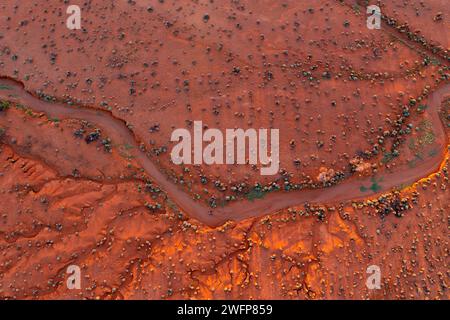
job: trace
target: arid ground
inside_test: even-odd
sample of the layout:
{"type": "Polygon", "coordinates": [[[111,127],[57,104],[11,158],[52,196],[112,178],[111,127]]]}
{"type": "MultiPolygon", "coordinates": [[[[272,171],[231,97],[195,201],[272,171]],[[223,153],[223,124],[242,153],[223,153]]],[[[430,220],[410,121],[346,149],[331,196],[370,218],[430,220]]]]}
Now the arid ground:
{"type": "Polygon", "coordinates": [[[358,1],[342,0],[293,1],[259,0],[176,0],[34,1],[0,0],[0,299],[448,299],[450,199],[449,195],[450,75],[450,8],[447,0],[358,1]],[[173,164],[171,133],[178,128],[193,130],[193,122],[201,120],[205,129],[279,129],[280,169],[275,175],[260,175],[261,164],[173,164]],[[68,5],[78,5],[81,10],[81,29],[70,30],[66,25],[68,5]],[[381,29],[369,29],[366,23],[368,5],[377,5],[381,10],[381,29]],[[376,265],[381,271],[381,288],[367,287],[367,267],[376,265]],[[81,288],[67,286],[68,266],[80,267],[81,288]]]}

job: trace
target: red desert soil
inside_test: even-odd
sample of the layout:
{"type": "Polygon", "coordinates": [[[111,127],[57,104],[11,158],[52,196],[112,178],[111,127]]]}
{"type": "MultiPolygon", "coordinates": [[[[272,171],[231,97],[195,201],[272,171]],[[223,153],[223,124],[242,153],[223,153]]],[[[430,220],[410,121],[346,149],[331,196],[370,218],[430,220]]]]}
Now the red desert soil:
{"type": "Polygon", "coordinates": [[[381,30],[366,29],[365,1],[229,1],[123,1],[80,4],[84,29],[71,31],[65,27],[66,3],[48,0],[45,7],[31,1],[0,4],[0,199],[4,205],[0,210],[0,297],[4,299],[86,298],[90,299],[253,298],[317,299],[324,298],[448,299],[448,137],[450,101],[448,31],[434,32],[448,24],[449,8],[437,0],[432,0],[415,9],[421,14],[412,17],[411,8],[400,12],[407,2],[380,5],[384,16],[381,30]],[[258,166],[175,166],[170,160],[170,133],[176,128],[190,128],[195,119],[215,128],[280,128],[280,174],[260,177],[258,166]],[[75,264],[82,268],[82,289],[70,291],[66,286],[66,267],[75,264]],[[378,265],[382,271],[382,289],[369,291],[365,285],[367,266],[378,265]]]}
{"type": "MultiPolygon", "coordinates": [[[[89,122],[97,124],[106,129],[113,141],[121,145],[131,145],[130,155],[142,166],[153,181],[164,190],[180,209],[191,217],[211,226],[219,226],[230,220],[241,220],[251,217],[265,215],[295,205],[305,203],[325,203],[354,200],[363,198],[367,195],[359,189],[363,185],[370,184],[373,177],[367,177],[344,182],[325,191],[323,189],[294,191],[286,193],[278,192],[269,194],[255,202],[244,200],[230,204],[223,208],[210,209],[207,205],[193,199],[160,171],[139,147],[130,131],[124,123],[112,117],[108,113],[86,108],[78,108],[58,103],[49,103],[38,99],[23,90],[21,86],[10,80],[0,79],[0,85],[4,88],[0,93],[0,98],[22,105],[31,106],[33,111],[46,113],[48,118],[67,119],[83,119],[89,122]],[[241,204],[245,201],[245,207],[241,204]]],[[[441,142],[438,157],[430,158],[414,167],[397,168],[394,172],[385,174],[378,193],[386,192],[395,187],[403,185],[408,185],[434,172],[438,169],[447,149],[447,141],[445,129],[439,117],[441,104],[445,97],[450,98],[450,83],[443,87],[434,91],[426,101],[432,116],[434,132],[441,142]]]]}

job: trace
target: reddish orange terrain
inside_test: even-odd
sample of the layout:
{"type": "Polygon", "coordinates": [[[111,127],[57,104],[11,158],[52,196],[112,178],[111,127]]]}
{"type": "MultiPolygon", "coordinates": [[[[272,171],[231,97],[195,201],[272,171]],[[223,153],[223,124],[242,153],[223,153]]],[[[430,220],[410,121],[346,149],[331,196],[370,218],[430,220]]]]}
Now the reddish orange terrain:
{"type": "Polygon", "coordinates": [[[449,299],[449,195],[450,73],[450,8],[448,0],[351,1],[347,0],[211,0],[31,1],[9,0],[0,2],[0,299],[449,299]],[[172,153],[178,142],[170,138],[178,128],[192,133],[200,120],[202,130],[255,129],[279,130],[279,162],[274,175],[261,175],[265,163],[252,163],[250,151],[242,163],[174,163],[172,153]],[[379,6],[380,28],[369,28],[367,6],[379,6]],[[73,11],[69,6],[78,5],[81,25],[70,29],[73,11]]]}

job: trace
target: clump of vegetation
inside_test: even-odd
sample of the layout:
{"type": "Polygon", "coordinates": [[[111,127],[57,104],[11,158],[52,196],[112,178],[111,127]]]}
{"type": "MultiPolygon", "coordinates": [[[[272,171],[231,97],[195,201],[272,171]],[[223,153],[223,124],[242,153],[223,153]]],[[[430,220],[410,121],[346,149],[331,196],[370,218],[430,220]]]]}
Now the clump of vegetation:
{"type": "Polygon", "coordinates": [[[110,138],[106,138],[102,140],[102,144],[104,148],[105,151],[109,153],[111,153],[112,149],[112,143],[110,138]]]}
{"type": "Polygon", "coordinates": [[[251,201],[252,201],[256,199],[261,199],[265,196],[266,192],[258,185],[256,185],[251,191],[246,194],[246,198],[251,201]]]}
{"type": "Polygon", "coordinates": [[[100,131],[101,130],[97,129],[95,131],[88,134],[85,139],[86,143],[89,144],[93,142],[98,140],[100,137],[100,131]]]}
{"type": "Polygon", "coordinates": [[[212,208],[216,208],[217,206],[217,199],[215,197],[211,197],[208,201],[210,207],[212,208]]]}
{"type": "Polygon", "coordinates": [[[374,193],[376,193],[381,190],[381,186],[379,184],[382,180],[382,178],[378,179],[378,180],[373,177],[371,179],[372,184],[369,186],[371,187],[361,186],[360,189],[361,192],[365,192],[369,190],[370,190],[374,193]]]}
{"type": "Polygon", "coordinates": [[[4,100],[0,101],[0,112],[5,111],[10,107],[10,102],[6,101],[2,101],[4,100]]]}
{"type": "Polygon", "coordinates": [[[400,198],[398,194],[392,198],[388,199],[385,201],[381,202],[376,206],[377,212],[381,214],[382,216],[386,216],[392,213],[397,217],[399,218],[404,216],[405,212],[406,211],[410,209],[411,207],[407,198],[400,198]]]}
{"type": "Polygon", "coordinates": [[[391,161],[397,156],[394,155],[398,153],[390,152],[384,152],[383,157],[381,161],[384,165],[385,164],[391,161]]]}
{"type": "Polygon", "coordinates": [[[427,108],[428,110],[428,106],[426,105],[420,104],[417,109],[417,112],[421,113],[425,111],[427,108]]]}
{"type": "Polygon", "coordinates": [[[426,145],[430,145],[434,143],[436,138],[433,130],[433,126],[431,122],[427,120],[422,120],[417,128],[418,133],[419,131],[419,136],[417,140],[415,142],[414,139],[410,139],[408,146],[410,150],[418,152],[422,151],[423,149],[426,145]]]}
{"type": "Polygon", "coordinates": [[[162,205],[158,203],[153,204],[145,203],[145,206],[149,211],[154,212],[162,209],[162,205]]]}
{"type": "Polygon", "coordinates": [[[161,192],[161,189],[158,187],[154,185],[150,182],[147,182],[145,185],[145,191],[151,193],[157,193],[161,192]]]}
{"type": "Polygon", "coordinates": [[[0,128],[0,139],[2,139],[5,134],[6,131],[7,130],[1,127],[0,128]]]}
{"type": "Polygon", "coordinates": [[[81,176],[81,175],[80,171],[76,168],[75,167],[72,171],[72,176],[76,178],[82,177],[81,176]]]}
{"type": "Polygon", "coordinates": [[[157,156],[159,156],[159,155],[167,152],[167,147],[163,146],[158,148],[153,148],[152,151],[153,154],[157,156]]]}
{"type": "Polygon", "coordinates": [[[319,221],[321,222],[325,221],[326,217],[326,209],[325,207],[312,205],[308,202],[304,204],[304,213],[301,209],[300,215],[311,216],[316,216],[318,220],[319,221]]]}
{"type": "Polygon", "coordinates": [[[83,138],[83,136],[85,132],[86,131],[82,128],[78,129],[74,131],[74,136],[77,138],[83,138]]]}
{"type": "Polygon", "coordinates": [[[207,184],[208,182],[208,180],[206,176],[201,176],[200,178],[200,182],[203,184],[207,184]]]}
{"type": "Polygon", "coordinates": [[[423,134],[419,137],[418,144],[422,146],[428,144],[432,144],[435,140],[435,135],[433,131],[433,126],[431,122],[424,120],[420,123],[419,127],[419,131],[423,132],[421,133],[423,134]]]}

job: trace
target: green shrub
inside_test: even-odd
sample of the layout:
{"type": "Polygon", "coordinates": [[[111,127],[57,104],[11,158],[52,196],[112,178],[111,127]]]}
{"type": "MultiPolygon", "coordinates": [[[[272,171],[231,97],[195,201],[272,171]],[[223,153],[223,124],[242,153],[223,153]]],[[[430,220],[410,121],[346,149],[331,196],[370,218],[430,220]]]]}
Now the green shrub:
{"type": "Polygon", "coordinates": [[[10,103],[7,101],[0,101],[0,112],[3,111],[7,110],[10,106],[10,103]]]}

